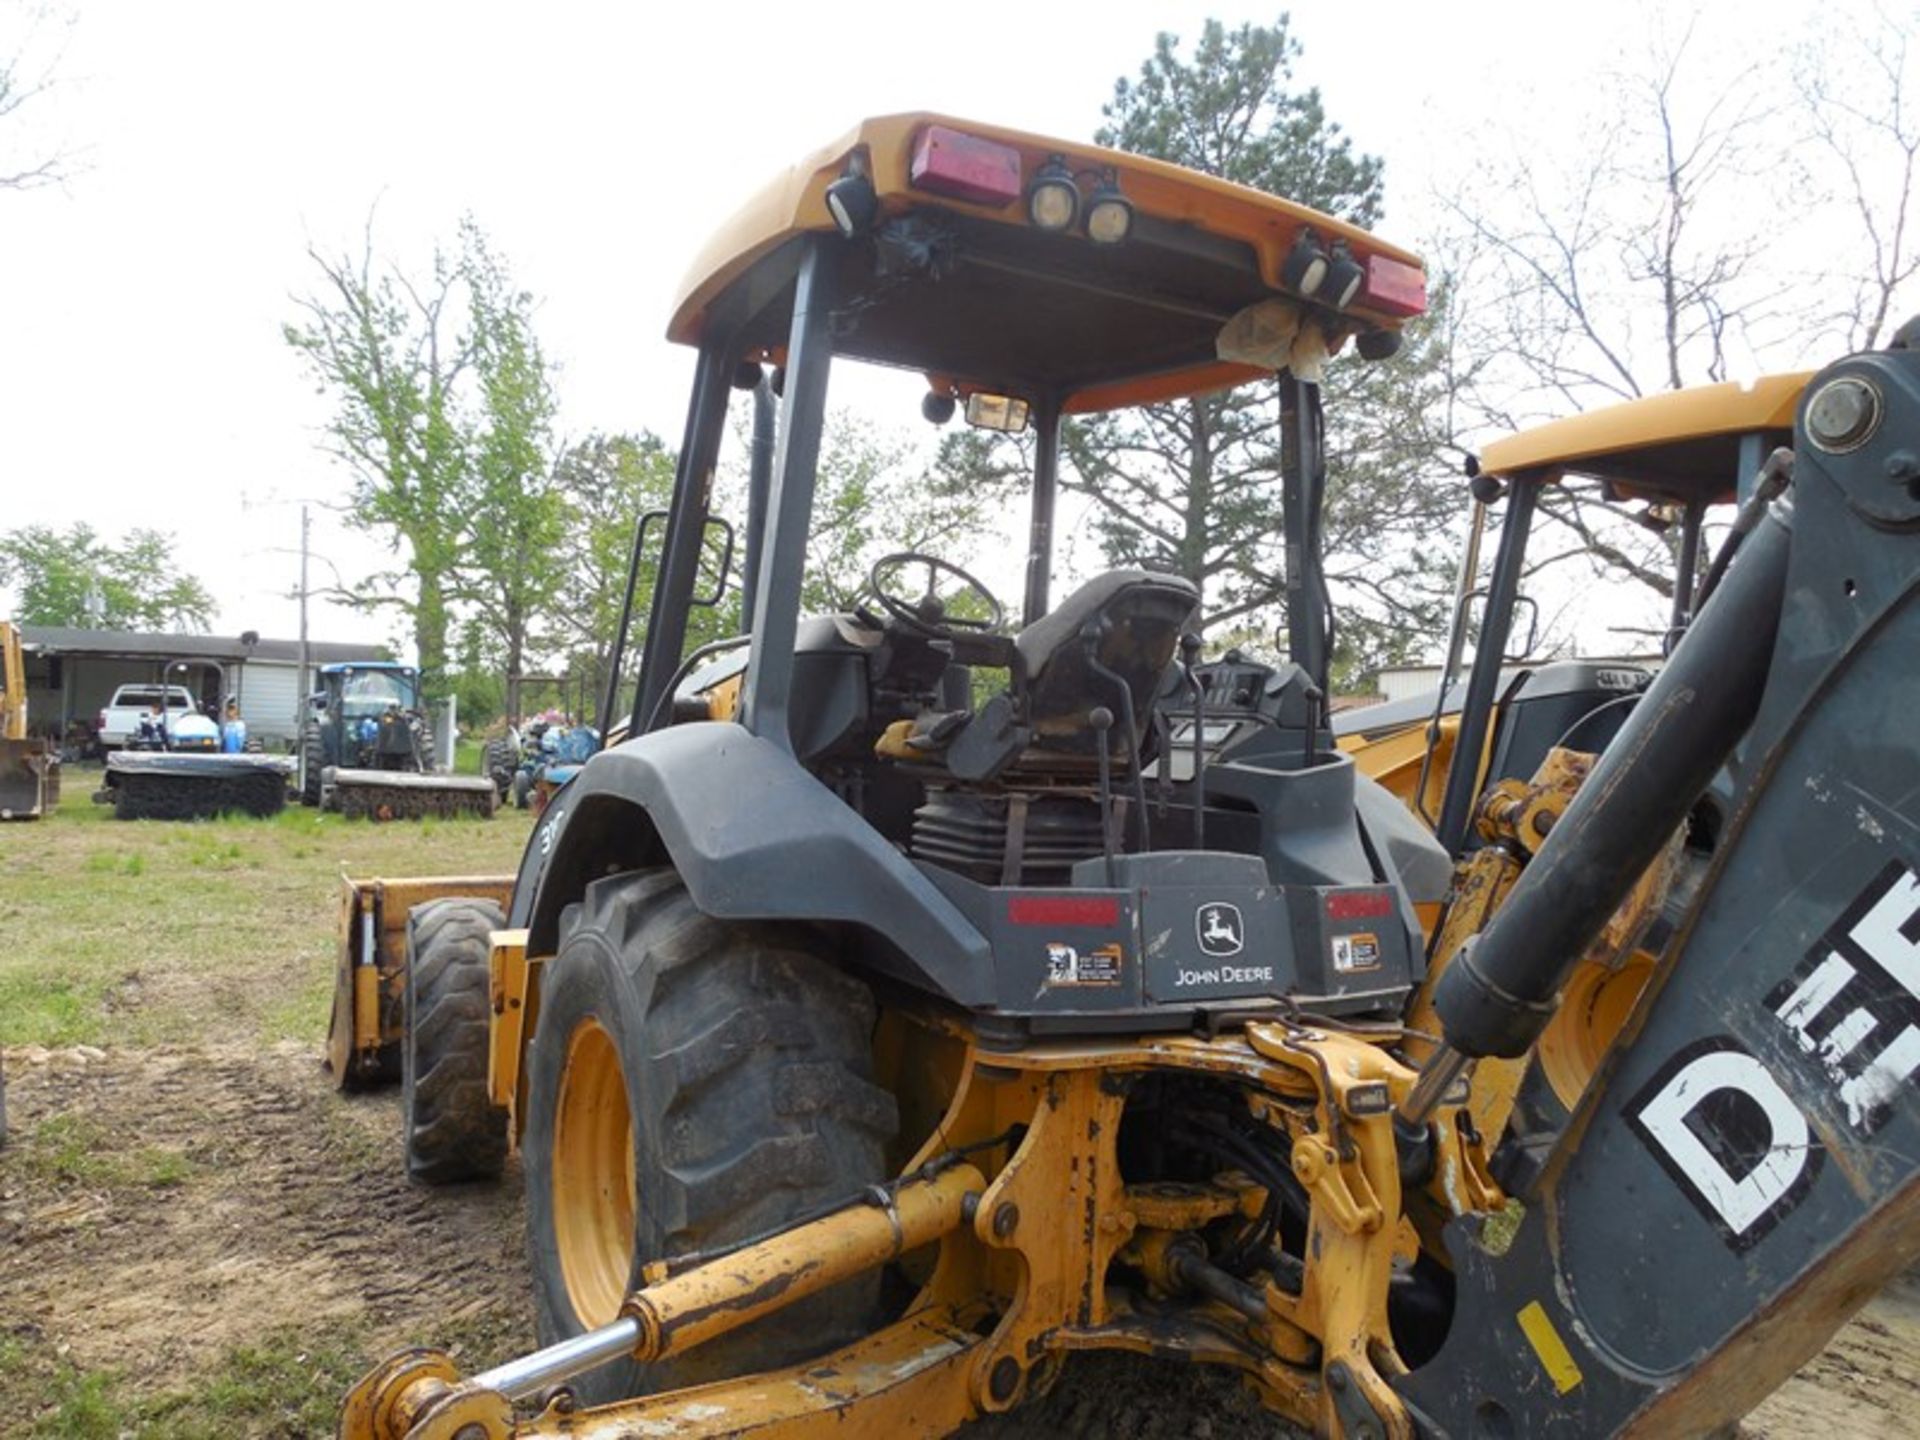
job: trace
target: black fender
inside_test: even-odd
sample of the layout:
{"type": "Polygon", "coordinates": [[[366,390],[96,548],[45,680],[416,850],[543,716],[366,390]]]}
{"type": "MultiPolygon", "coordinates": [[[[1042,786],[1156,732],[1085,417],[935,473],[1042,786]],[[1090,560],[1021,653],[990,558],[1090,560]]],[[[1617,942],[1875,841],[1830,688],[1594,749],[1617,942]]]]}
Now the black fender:
{"type": "Polygon", "coordinates": [[[910,862],[785,749],[730,722],[694,722],[657,730],[597,754],[554,796],[522,859],[509,924],[528,929],[531,954],[554,953],[562,909],[580,898],[591,879],[640,866],[672,863],[700,911],[720,919],[777,919],[851,925],[883,943],[863,947],[873,968],[971,1009],[992,1007],[995,995],[991,949],[985,936],[910,862]]]}

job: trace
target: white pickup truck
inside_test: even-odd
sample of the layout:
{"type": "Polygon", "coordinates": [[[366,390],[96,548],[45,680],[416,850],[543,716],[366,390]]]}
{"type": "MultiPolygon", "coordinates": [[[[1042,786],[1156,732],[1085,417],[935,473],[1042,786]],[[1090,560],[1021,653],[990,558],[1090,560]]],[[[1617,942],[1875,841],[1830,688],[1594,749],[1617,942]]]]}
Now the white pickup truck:
{"type": "Polygon", "coordinates": [[[184,716],[197,713],[197,707],[190,691],[182,685],[121,684],[97,719],[97,741],[104,748],[124,748],[138,732],[141,719],[149,714],[160,699],[164,688],[168,721],[171,725],[184,716]]]}

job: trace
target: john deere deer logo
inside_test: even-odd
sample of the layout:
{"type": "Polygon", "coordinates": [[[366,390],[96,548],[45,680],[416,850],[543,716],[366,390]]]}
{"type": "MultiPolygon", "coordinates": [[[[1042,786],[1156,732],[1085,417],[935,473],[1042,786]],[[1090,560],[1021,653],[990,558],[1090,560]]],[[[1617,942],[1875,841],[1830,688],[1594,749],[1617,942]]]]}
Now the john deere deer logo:
{"type": "Polygon", "coordinates": [[[1239,953],[1243,947],[1243,919],[1236,905],[1223,902],[1202,905],[1196,912],[1196,926],[1198,941],[1202,950],[1211,956],[1231,956],[1239,953]]]}

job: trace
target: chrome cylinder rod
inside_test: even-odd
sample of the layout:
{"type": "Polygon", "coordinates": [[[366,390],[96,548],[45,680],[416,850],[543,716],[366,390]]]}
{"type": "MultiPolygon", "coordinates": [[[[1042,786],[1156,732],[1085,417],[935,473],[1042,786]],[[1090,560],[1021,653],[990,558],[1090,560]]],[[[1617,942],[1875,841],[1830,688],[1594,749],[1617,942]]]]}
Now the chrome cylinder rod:
{"type": "Polygon", "coordinates": [[[639,1339],[640,1325],[633,1317],[622,1316],[614,1322],[511,1361],[473,1377],[473,1387],[494,1391],[515,1400],[529,1399],[553,1385],[633,1352],[639,1339]]]}
{"type": "Polygon", "coordinates": [[[1422,1067],[1406,1100],[1399,1109],[1400,1119],[1409,1126],[1424,1126],[1458,1081],[1470,1070],[1474,1062],[1472,1057],[1443,1044],[1433,1053],[1422,1067]]]}

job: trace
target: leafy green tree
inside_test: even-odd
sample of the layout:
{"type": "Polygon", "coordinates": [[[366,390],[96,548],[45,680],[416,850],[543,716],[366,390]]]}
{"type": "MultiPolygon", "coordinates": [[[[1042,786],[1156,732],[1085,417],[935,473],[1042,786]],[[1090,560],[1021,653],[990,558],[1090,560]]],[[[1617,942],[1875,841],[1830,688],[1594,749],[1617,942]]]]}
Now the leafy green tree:
{"type": "Polygon", "coordinates": [[[172,537],[149,529],[134,529],[117,545],[97,535],[90,526],[79,522],[63,532],[46,525],[30,525],[0,535],[0,581],[15,593],[14,616],[22,623],[127,630],[206,632],[214,609],[214,598],[199,579],[180,570],[174,558],[172,537]]]}
{"type": "Polygon", "coordinates": [[[371,217],[359,253],[329,256],[311,245],[307,251],[323,277],[317,291],[297,302],[304,318],[283,327],[284,338],[302,358],[318,392],[333,401],[326,448],[346,466],[352,480],[348,519],[360,528],[385,534],[394,552],[404,552],[405,570],[371,577],[369,586],[342,591],[335,598],[367,608],[396,607],[412,621],[419,665],[435,686],[446,667],[452,583],[465,522],[468,435],[457,390],[472,361],[472,339],[459,331],[462,268],[457,259],[436,251],[429,275],[419,282],[376,260],[371,217]]]}
{"type": "MultiPolygon", "coordinates": [[[[566,563],[559,578],[553,615],[571,674],[588,676],[596,710],[604,693],[606,669],[618,624],[637,526],[645,513],[666,511],[671,501],[675,469],[674,453],[653,434],[592,435],[565,448],[554,468],[554,484],[564,503],[566,563]]],[[[664,530],[658,521],[650,525],[635,595],[635,607],[623,663],[622,706],[630,704],[664,530]]],[[[734,583],[718,607],[696,607],[690,615],[687,641],[689,649],[735,631],[739,614],[737,555],[734,583]]],[[[718,578],[710,569],[703,586],[718,578]]]]}
{"type": "MultiPolygon", "coordinates": [[[[1277,391],[1268,383],[1088,419],[1063,426],[1062,485],[1089,498],[1094,526],[1108,563],[1168,570],[1194,580],[1206,596],[1204,620],[1217,635],[1280,619],[1285,597],[1277,391]]],[[[1430,322],[1412,329],[1399,358],[1380,366],[1343,356],[1330,364],[1325,382],[1330,478],[1325,530],[1329,580],[1343,614],[1336,638],[1336,676],[1354,675],[1414,648],[1437,626],[1443,565],[1432,543],[1462,499],[1462,486],[1443,479],[1445,439],[1436,416],[1445,327],[1430,322]]],[[[1301,51],[1283,14],[1271,26],[1207,24],[1187,57],[1177,37],[1163,33],[1137,78],[1118,81],[1097,139],[1103,144],[1181,164],[1300,202],[1363,226],[1378,223],[1385,203],[1381,161],[1358,153],[1327,115],[1317,90],[1294,85],[1292,68],[1301,51]]]]}
{"type": "Polygon", "coordinates": [[[1383,165],[1379,158],[1355,154],[1339,126],[1327,119],[1318,89],[1291,89],[1293,65],[1302,50],[1289,31],[1289,17],[1283,12],[1271,27],[1246,23],[1230,32],[1217,20],[1206,21],[1189,61],[1179,57],[1180,37],[1162,31],[1137,80],[1119,79],[1096,140],[1103,145],[1156,158],[1289,198],[1366,227],[1381,219],[1383,165]]]}
{"type": "Polygon", "coordinates": [[[437,251],[424,282],[376,261],[370,229],[359,257],[331,258],[309,248],[325,280],[317,293],[300,302],[304,319],[285,327],[286,340],[302,356],[318,390],[334,402],[326,447],[346,464],[353,480],[349,521],[387,537],[405,568],[334,594],[364,608],[395,607],[411,619],[421,667],[435,691],[445,691],[451,628],[470,620],[487,662],[503,670],[506,708],[518,707],[518,681],[545,634],[564,559],[564,502],[553,475],[551,426],[555,408],[550,367],[533,329],[533,297],[515,286],[505,263],[470,216],[461,222],[456,252],[437,251]]]}
{"type": "Polygon", "coordinates": [[[456,698],[459,721],[466,729],[485,729],[505,713],[503,680],[500,667],[487,659],[487,637],[478,625],[469,623],[457,627],[454,648],[454,667],[445,680],[445,687],[456,698]]]}
{"type": "Polygon", "coordinates": [[[1013,472],[996,465],[991,449],[970,432],[949,437],[931,464],[917,457],[908,440],[845,411],[829,416],[816,472],[814,509],[802,595],[802,612],[816,614],[846,611],[862,602],[872,563],[888,553],[912,550],[931,552],[965,567],[990,529],[995,501],[1013,472]]]}
{"type": "Polygon", "coordinates": [[[466,469],[461,482],[462,542],[449,579],[449,594],[471,610],[476,625],[504,664],[504,704],[509,714],[521,712],[521,677],[566,566],[564,498],[549,463],[555,402],[548,365],[532,327],[532,296],[514,288],[505,266],[470,219],[462,224],[462,273],[469,291],[470,355],[478,401],[465,448],[466,469]]]}

